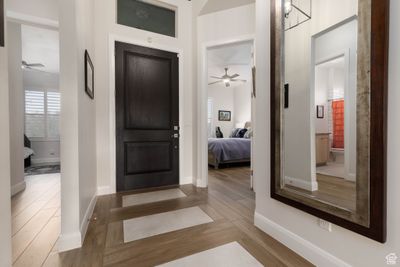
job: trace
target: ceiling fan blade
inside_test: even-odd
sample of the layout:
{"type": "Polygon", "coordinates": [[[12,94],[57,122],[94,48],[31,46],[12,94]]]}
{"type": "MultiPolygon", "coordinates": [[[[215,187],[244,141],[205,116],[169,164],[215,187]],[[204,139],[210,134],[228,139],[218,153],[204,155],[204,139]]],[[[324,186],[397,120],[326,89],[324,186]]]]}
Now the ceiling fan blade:
{"type": "Polygon", "coordinates": [[[45,67],[43,64],[39,63],[35,63],[31,64],[27,64],[28,67],[45,67]]]}
{"type": "Polygon", "coordinates": [[[241,80],[235,79],[231,79],[231,81],[238,82],[236,81],[243,82],[247,82],[247,80],[241,80]]]}
{"type": "Polygon", "coordinates": [[[239,74],[235,74],[231,76],[228,76],[232,79],[236,78],[240,76],[239,74]]]}
{"type": "Polygon", "coordinates": [[[210,76],[210,78],[219,79],[219,80],[223,80],[223,78],[215,76],[210,76]]]}
{"type": "Polygon", "coordinates": [[[212,84],[222,83],[224,81],[217,81],[215,82],[210,83],[207,85],[214,85],[212,84]]]}

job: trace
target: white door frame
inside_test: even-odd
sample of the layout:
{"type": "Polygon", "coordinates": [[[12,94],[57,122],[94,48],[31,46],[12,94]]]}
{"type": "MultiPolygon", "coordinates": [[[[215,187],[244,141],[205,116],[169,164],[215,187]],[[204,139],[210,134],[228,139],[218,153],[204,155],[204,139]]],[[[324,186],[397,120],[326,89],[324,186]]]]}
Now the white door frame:
{"type": "Polygon", "coordinates": [[[161,50],[178,54],[179,60],[179,114],[180,133],[179,166],[180,185],[181,184],[185,183],[183,175],[183,152],[182,145],[185,140],[183,115],[184,109],[184,93],[183,89],[184,85],[184,57],[183,50],[178,48],[175,46],[171,46],[149,42],[139,39],[137,39],[111,34],[109,36],[109,84],[110,92],[109,103],[110,107],[109,114],[109,125],[110,133],[109,131],[110,153],[110,191],[106,193],[111,194],[116,193],[116,137],[115,98],[115,42],[121,42],[139,46],[161,50]]]}
{"type": "Polygon", "coordinates": [[[200,55],[198,87],[197,98],[197,127],[198,131],[197,140],[197,179],[196,183],[197,187],[201,187],[204,188],[208,186],[208,151],[207,146],[208,142],[207,125],[207,110],[208,88],[208,64],[207,53],[210,48],[249,41],[253,41],[253,47],[255,50],[255,35],[251,34],[252,35],[243,35],[227,39],[205,42],[200,46],[199,56],[200,55]]]}

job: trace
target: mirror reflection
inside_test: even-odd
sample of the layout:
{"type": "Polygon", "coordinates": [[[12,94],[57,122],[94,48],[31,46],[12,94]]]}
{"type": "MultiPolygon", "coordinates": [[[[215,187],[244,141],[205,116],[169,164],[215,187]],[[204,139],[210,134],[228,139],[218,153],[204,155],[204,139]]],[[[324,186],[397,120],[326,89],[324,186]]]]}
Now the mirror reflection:
{"type": "Polygon", "coordinates": [[[285,102],[283,116],[283,133],[284,165],[282,186],[293,193],[341,208],[352,212],[357,210],[357,174],[357,60],[358,38],[358,0],[284,0],[284,30],[284,64],[285,102]]]}

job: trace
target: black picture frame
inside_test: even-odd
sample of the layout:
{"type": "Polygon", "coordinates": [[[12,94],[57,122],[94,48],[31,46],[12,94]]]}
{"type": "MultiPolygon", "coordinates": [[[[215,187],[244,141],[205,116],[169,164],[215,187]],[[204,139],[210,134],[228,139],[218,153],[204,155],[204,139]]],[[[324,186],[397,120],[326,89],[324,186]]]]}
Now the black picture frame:
{"type": "Polygon", "coordinates": [[[322,105],[317,105],[316,108],[316,114],[318,119],[323,119],[324,117],[324,106],[322,105]]]}
{"type": "Polygon", "coordinates": [[[85,90],[88,95],[91,99],[94,99],[94,89],[95,91],[94,84],[94,67],[89,54],[87,50],[85,50],[85,90]]]}
{"type": "Polygon", "coordinates": [[[219,117],[219,121],[231,121],[231,111],[219,110],[218,115],[219,113],[218,119],[219,117]]]}
{"type": "Polygon", "coordinates": [[[5,30],[4,13],[4,0],[0,0],[0,47],[4,47],[5,45],[5,30]]]}

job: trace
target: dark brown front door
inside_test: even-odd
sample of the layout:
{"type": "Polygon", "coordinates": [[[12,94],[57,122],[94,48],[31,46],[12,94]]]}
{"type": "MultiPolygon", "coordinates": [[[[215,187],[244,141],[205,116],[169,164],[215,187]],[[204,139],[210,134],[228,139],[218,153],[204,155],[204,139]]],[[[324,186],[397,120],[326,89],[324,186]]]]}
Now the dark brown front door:
{"type": "Polygon", "coordinates": [[[123,191],[144,188],[166,186],[179,184],[179,72],[178,54],[173,53],[122,43],[116,42],[116,149],[117,191],[123,191]]]}

